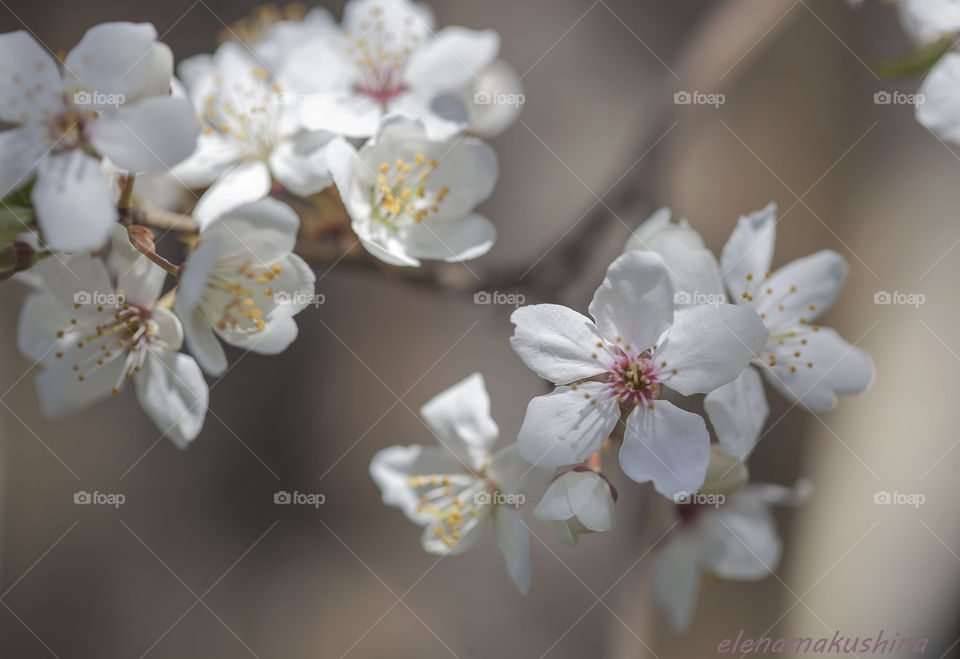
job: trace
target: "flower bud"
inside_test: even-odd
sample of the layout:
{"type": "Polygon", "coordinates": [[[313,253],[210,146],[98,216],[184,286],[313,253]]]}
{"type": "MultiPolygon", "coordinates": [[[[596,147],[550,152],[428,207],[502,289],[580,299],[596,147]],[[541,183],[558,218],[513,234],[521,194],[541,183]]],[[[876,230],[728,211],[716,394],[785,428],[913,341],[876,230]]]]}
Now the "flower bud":
{"type": "Polygon", "coordinates": [[[12,277],[15,273],[23,271],[31,267],[36,262],[36,252],[28,243],[21,241],[15,241],[0,249],[0,280],[4,280],[12,277]]]}
{"type": "Polygon", "coordinates": [[[727,495],[737,490],[748,482],[749,476],[747,467],[736,458],[727,453],[719,444],[715,443],[711,445],[711,454],[704,483],[699,492],[705,494],[720,494],[727,495]]]}
{"type": "Polygon", "coordinates": [[[569,545],[576,545],[580,534],[611,530],[615,525],[615,503],[617,496],[616,491],[606,478],[601,474],[584,467],[578,467],[557,477],[547,490],[534,511],[534,515],[540,520],[549,522],[551,530],[561,541],[569,545]]]}

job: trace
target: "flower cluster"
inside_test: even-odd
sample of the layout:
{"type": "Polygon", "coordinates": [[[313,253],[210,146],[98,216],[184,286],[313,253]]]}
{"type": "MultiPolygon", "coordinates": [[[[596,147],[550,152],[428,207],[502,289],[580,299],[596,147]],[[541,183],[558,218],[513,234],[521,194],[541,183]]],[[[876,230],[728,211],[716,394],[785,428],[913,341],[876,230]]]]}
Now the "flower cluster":
{"type": "Polygon", "coordinates": [[[530,401],[515,444],[490,458],[486,449],[497,437],[482,379],[477,374],[429,402],[421,412],[444,448],[394,447],[379,452],[370,467],[387,503],[401,507],[412,520],[428,527],[422,542],[429,552],[456,553],[473,544],[485,517],[490,516],[512,577],[523,592],[530,586],[527,527],[513,509],[476,506],[476,492],[534,492],[540,495],[532,513],[562,541],[573,546],[583,533],[608,531],[615,527],[617,492],[601,472],[602,453],[617,448],[622,472],[635,483],[651,482],[655,490],[675,503],[681,525],[667,539],[654,565],[654,598],[679,630],[690,624],[702,569],[728,579],[759,579],[774,569],[782,553],[769,506],[803,501],[809,486],[803,480],[793,488],[749,483],[745,461],[761,437],[768,411],[762,380],[793,402],[818,414],[835,406],[838,395],[864,392],[873,377],[869,356],[816,322],[836,296],[847,270],[841,256],[827,249],[771,271],[776,221],[773,204],[739,220],[718,261],[687,222],[673,223],[664,208],[636,230],[594,294],[586,315],[556,304],[524,306],[513,313],[512,348],[530,369],[553,385],[553,391],[530,401]],[[704,394],[704,415],[688,410],[697,394],[704,394]],[[522,469],[522,483],[513,477],[522,469]]]}
{"type": "Polygon", "coordinates": [[[0,35],[0,147],[5,159],[0,171],[0,279],[16,275],[31,287],[19,321],[20,349],[38,366],[37,385],[43,411],[54,417],[119,392],[132,379],[142,406],[165,436],[184,447],[200,433],[209,401],[205,377],[225,374],[229,360],[221,343],[262,354],[279,354],[297,337],[296,314],[319,301],[312,269],[294,251],[301,233],[340,216],[349,218],[334,230],[350,233],[376,258],[393,265],[418,266],[423,258],[459,262],[485,254],[495,242],[494,226],[474,209],[492,193],[498,170],[494,151],[479,138],[504,131],[517,116],[519,106],[490,102],[491,97],[523,97],[518,76],[498,57],[500,37],[493,31],[450,27],[436,30],[430,9],[404,0],[350,0],[339,25],[325,10],[249,23],[211,54],[196,55],[178,64],[150,24],[108,23],[91,28],[61,62],[24,31],[0,35]],[[186,247],[179,262],[155,244],[172,230],[186,247]]]}

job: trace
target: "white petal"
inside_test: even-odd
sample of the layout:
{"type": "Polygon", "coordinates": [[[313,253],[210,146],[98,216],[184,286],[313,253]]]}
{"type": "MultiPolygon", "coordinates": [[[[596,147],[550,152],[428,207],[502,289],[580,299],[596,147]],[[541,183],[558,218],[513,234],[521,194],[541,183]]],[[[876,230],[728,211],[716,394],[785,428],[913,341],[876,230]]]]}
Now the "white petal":
{"type": "Polygon", "coordinates": [[[481,72],[475,81],[473,87],[465,92],[470,95],[465,99],[470,116],[470,133],[486,138],[499,135],[512,125],[520,115],[522,105],[525,101],[523,84],[517,72],[504,60],[497,60],[481,72]]]}
{"type": "Polygon", "coordinates": [[[678,494],[696,492],[703,483],[710,456],[710,440],[703,418],[696,414],[682,410],[668,401],[654,400],[652,409],[641,405],[636,407],[629,415],[619,456],[622,469],[627,476],[639,483],[652,481],[656,490],[664,496],[672,498],[678,494]]]}
{"type": "Polygon", "coordinates": [[[564,384],[594,376],[607,370],[605,364],[613,360],[593,322],[588,318],[566,307],[550,304],[523,306],[512,313],[511,322],[517,327],[510,341],[511,346],[526,365],[541,377],[557,384],[564,384]]]}
{"type": "Polygon", "coordinates": [[[873,368],[869,355],[860,349],[849,344],[832,329],[820,327],[817,332],[808,327],[798,326],[795,336],[783,339],[784,343],[771,342],[770,346],[776,359],[776,367],[769,367],[769,357],[763,356],[763,372],[769,382],[789,400],[797,401],[813,411],[817,412],[832,409],[837,403],[836,394],[854,394],[864,392],[869,386],[873,377],[873,368]]]}
{"type": "Polygon", "coordinates": [[[181,353],[168,350],[161,350],[148,357],[144,362],[141,372],[136,375],[136,390],[141,406],[162,433],[179,447],[184,448],[197,437],[203,426],[209,399],[208,388],[198,365],[192,358],[181,353]]]}
{"type": "Polygon", "coordinates": [[[62,89],[61,80],[56,62],[46,50],[26,31],[20,30],[0,35],[0,120],[12,123],[24,123],[32,118],[33,113],[46,107],[52,110],[60,105],[58,95],[62,89]]]}
{"type": "Polygon", "coordinates": [[[960,54],[952,52],[942,57],[933,67],[927,75],[920,87],[919,92],[922,96],[923,102],[917,102],[916,113],[917,120],[940,138],[955,143],[960,143],[960,54]]]}
{"type": "Polygon", "coordinates": [[[707,393],[735,379],[767,341],[769,333],[759,316],[750,308],[727,304],[716,306],[703,305],[690,307],[677,311],[674,324],[662,338],[653,358],[657,364],[665,363],[663,381],[665,385],[681,394],[707,393]]]}
{"type": "Polygon", "coordinates": [[[657,557],[652,570],[652,593],[654,601],[665,611],[674,630],[683,631],[689,627],[696,605],[701,578],[700,559],[700,548],[696,534],[681,529],[668,542],[657,557]]]}
{"type": "Polygon", "coordinates": [[[188,100],[164,96],[149,98],[104,114],[88,131],[92,143],[99,153],[108,157],[122,169],[135,173],[168,169],[187,158],[195,150],[201,129],[188,100]]]}
{"type": "Polygon", "coordinates": [[[271,179],[268,167],[262,161],[250,161],[238,164],[222,175],[203,195],[194,210],[193,215],[203,230],[215,219],[240,206],[263,199],[270,191],[271,179]]]}
{"type": "Polygon", "coordinates": [[[375,133],[383,116],[383,108],[371,98],[363,94],[345,93],[328,93],[309,94],[299,105],[299,116],[301,124],[309,130],[323,131],[352,138],[368,138],[375,133]]]}
{"type": "Polygon", "coordinates": [[[704,407],[720,443],[726,451],[735,457],[744,460],[749,456],[758,440],[769,411],[762,381],[756,369],[747,366],[735,380],[712,391],[704,398],[704,407]]]}
{"type": "Polygon", "coordinates": [[[642,351],[654,344],[659,336],[669,327],[673,319],[673,290],[668,271],[659,255],[649,252],[636,250],[622,255],[611,264],[602,283],[595,293],[589,307],[589,314],[595,319],[601,334],[609,341],[630,345],[634,351],[642,351]]]}
{"type": "Polygon", "coordinates": [[[515,585],[521,593],[527,594],[532,584],[532,572],[530,562],[530,545],[529,530],[518,511],[503,505],[495,506],[493,515],[494,521],[494,531],[498,546],[503,557],[508,571],[515,585]]]}
{"type": "Polygon", "coordinates": [[[119,97],[120,104],[135,101],[147,91],[156,89],[156,62],[151,55],[157,36],[155,28],[148,23],[113,22],[100,24],[89,29],[78,44],[68,53],[64,65],[67,75],[87,91],[106,96],[111,95],[119,97]]]}
{"type": "Polygon", "coordinates": [[[905,29],[915,41],[921,44],[926,44],[935,41],[943,36],[951,36],[960,30],[960,3],[956,0],[901,0],[894,5],[899,9],[900,18],[905,29]]]}
{"type": "Polygon", "coordinates": [[[22,305],[18,322],[18,347],[25,356],[33,360],[39,360],[49,352],[56,341],[57,332],[63,330],[69,326],[69,317],[64,308],[53,295],[46,292],[41,292],[28,295],[22,305]]]}
{"type": "Polygon", "coordinates": [[[407,253],[418,258],[459,262],[474,259],[488,252],[492,247],[496,238],[496,230],[491,222],[485,217],[474,214],[461,219],[439,219],[429,218],[411,228],[405,237],[407,253]]]}
{"type": "Polygon", "coordinates": [[[224,351],[212,329],[210,324],[203,315],[202,311],[198,308],[186,313],[177,310],[177,314],[183,325],[186,344],[191,353],[204,371],[211,376],[221,375],[226,369],[228,364],[224,351]]]}
{"type": "Polygon", "coordinates": [[[406,71],[406,77],[413,86],[437,92],[453,92],[472,84],[478,73],[494,61],[499,50],[500,40],[499,36],[495,31],[487,30],[478,31],[455,26],[442,29],[412,56],[406,71]]]}
{"type": "Polygon", "coordinates": [[[480,373],[475,373],[464,380],[434,397],[421,407],[420,414],[437,436],[441,444],[477,471],[483,467],[498,436],[499,430],[490,413],[490,401],[483,377],[480,373]]]}
{"type": "Polygon", "coordinates": [[[53,249],[66,252],[98,249],[106,242],[110,228],[117,220],[117,211],[110,194],[109,187],[98,161],[78,150],[47,157],[41,162],[36,183],[31,194],[40,227],[47,245],[53,249]]]}
{"type": "Polygon", "coordinates": [[[427,524],[434,520],[433,516],[421,509],[422,503],[415,489],[410,486],[410,476],[440,475],[460,473],[464,470],[463,466],[452,454],[440,447],[424,447],[417,445],[410,446],[394,446],[378,451],[374,456],[370,464],[370,474],[381,490],[383,503],[400,508],[409,519],[418,524],[427,524]]]}
{"type": "Polygon", "coordinates": [[[552,393],[534,398],[530,401],[517,441],[521,457],[531,463],[543,467],[554,467],[582,462],[599,449],[615,427],[620,417],[620,411],[614,398],[606,396],[606,387],[603,383],[589,382],[575,387],[559,387],[552,393]]]}
{"type": "Polygon", "coordinates": [[[192,155],[177,165],[171,170],[171,174],[186,187],[195,188],[207,187],[214,183],[216,179],[225,173],[232,164],[240,159],[244,152],[237,140],[227,139],[217,133],[209,134],[201,133],[198,138],[196,148],[192,155]]]}
{"type": "Polygon", "coordinates": [[[33,172],[36,170],[47,150],[39,136],[35,127],[27,125],[23,127],[0,132],[0,153],[4,154],[0,162],[0,198],[4,198],[12,192],[26,185],[31,181],[33,172]]]}
{"type": "Polygon", "coordinates": [[[541,499],[533,511],[534,516],[541,521],[566,520],[575,515],[567,495],[567,482],[565,478],[568,474],[563,474],[552,482],[544,493],[541,499]]]}
{"type": "Polygon", "coordinates": [[[832,250],[823,250],[809,256],[797,259],[774,272],[755,293],[754,309],[765,316],[765,323],[776,335],[777,329],[795,325],[802,317],[806,323],[815,320],[831,305],[849,269],[844,258],[832,250]]]}
{"type": "Polygon", "coordinates": [[[783,545],[776,533],[773,519],[767,510],[758,508],[747,510],[722,507],[715,512],[706,513],[697,523],[703,540],[702,561],[715,575],[726,579],[749,580],[761,579],[769,575],[778,565],[783,545]]]}
{"type": "Polygon", "coordinates": [[[567,486],[567,495],[574,513],[580,522],[589,530],[595,532],[609,531],[615,527],[616,520],[615,505],[609,483],[603,477],[591,471],[586,472],[569,472],[560,478],[566,478],[567,486]]]}
{"type": "Polygon", "coordinates": [[[110,396],[113,388],[123,381],[126,351],[99,367],[84,370],[82,382],[79,378],[81,374],[73,371],[73,366],[89,355],[90,349],[81,350],[75,347],[76,336],[71,336],[71,343],[61,342],[64,346],[62,358],[47,360],[43,371],[36,376],[35,380],[42,410],[45,416],[56,417],[74,412],[110,396]]]}
{"type": "Polygon", "coordinates": [[[434,21],[431,9],[425,4],[408,0],[351,0],[345,5],[342,25],[344,30],[358,36],[363,35],[376,44],[378,39],[389,43],[388,33],[395,31],[402,33],[410,40],[418,43],[429,37],[434,25],[434,21]],[[375,27],[376,22],[383,26],[382,34],[375,27]]]}
{"type": "Polygon", "coordinates": [[[233,256],[242,256],[251,258],[260,264],[270,265],[281,259],[289,257],[296,244],[296,239],[300,226],[299,217],[288,205],[271,198],[265,198],[254,202],[233,208],[217,220],[208,225],[201,235],[202,241],[216,238],[221,241],[221,257],[226,258],[233,256]]]}
{"type": "Polygon", "coordinates": [[[740,299],[743,293],[754,291],[771,267],[775,240],[777,207],[775,203],[770,203],[763,209],[739,218],[737,225],[723,248],[721,258],[721,270],[728,289],[735,301],[740,299]]]}
{"type": "Polygon", "coordinates": [[[334,136],[332,133],[312,132],[314,133],[303,133],[295,137],[280,142],[271,153],[269,161],[270,168],[276,180],[295,195],[305,197],[318,193],[331,185],[333,181],[326,158],[326,147],[334,136]]]}

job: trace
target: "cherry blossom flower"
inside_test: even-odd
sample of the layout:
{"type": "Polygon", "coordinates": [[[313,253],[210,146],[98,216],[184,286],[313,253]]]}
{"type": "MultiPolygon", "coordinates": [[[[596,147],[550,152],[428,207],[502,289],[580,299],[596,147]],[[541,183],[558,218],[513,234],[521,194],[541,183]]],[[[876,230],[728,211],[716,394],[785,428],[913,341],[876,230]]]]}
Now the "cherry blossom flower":
{"type": "MultiPolygon", "coordinates": [[[[873,376],[871,360],[865,352],[843,340],[834,330],[816,325],[815,321],[827,310],[839,291],[847,272],[846,260],[834,251],[826,250],[795,260],[774,272],[770,271],[775,241],[776,205],[771,204],[761,210],[741,218],[722,252],[721,265],[726,285],[734,302],[755,310],[770,332],[769,340],[754,362],[770,384],[787,398],[817,413],[831,409],[837,404],[837,394],[856,394],[867,390],[873,376]]],[[[768,411],[762,384],[753,368],[744,371],[735,381],[707,395],[704,406],[723,446],[737,457],[745,457],[754,446],[768,411]]]]}
{"type": "Polygon", "coordinates": [[[174,170],[174,174],[186,185],[198,188],[210,186],[198,202],[193,214],[202,225],[233,207],[261,199],[270,193],[272,178],[294,194],[305,197],[319,192],[332,183],[325,156],[325,148],[334,134],[304,130],[298,118],[299,95],[294,91],[283,88],[246,46],[235,42],[227,42],[213,55],[197,55],[180,64],[181,77],[204,128],[193,155],[174,170]]]}
{"type": "Polygon", "coordinates": [[[553,472],[530,465],[517,455],[516,444],[490,453],[500,431],[490,415],[490,402],[483,378],[478,372],[428,401],[419,412],[442,446],[395,446],[379,451],[370,464],[371,475],[381,489],[384,503],[401,509],[410,520],[424,527],[422,543],[425,550],[433,554],[457,555],[472,547],[492,528],[510,576],[521,593],[528,592],[532,581],[529,552],[529,530],[517,508],[528,496],[539,495],[546,487],[553,472]]]}
{"type": "Polygon", "coordinates": [[[751,581],[762,579],[776,569],[782,555],[782,546],[770,508],[774,504],[795,505],[808,498],[809,484],[801,480],[792,489],[772,484],[749,484],[733,493],[718,505],[702,504],[685,504],[678,506],[682,525],[668,537],[653,566],[652,593],[655,604],[665,611],[673,628],[678,631],[684,631],[690,624],[696,605],[702,572],[706,571],[723,579],[751,581]]]}
{"type": "Polygon", "coordinates": [[[19,319],[18,339],[21,352],[42,365],[36,383],[43,412],[49,417],[71,413],[120,391],[128,380],[133,380],[140,405],[161,431],[181,449],[200,433],[208,406],[208,389],[196,361],[180,352],[184,334],[175,314],[157,301],[166,273],[140,254],[133,254],[124,226],[113,225],[111,267],[85,252],[61,258],[45,258],[33,270],[40,288],[26,299],[19,319]]]}
{"type": "Polygon", "coordinates": [[[517,327],[510,344],[528,367],[557,386],[554,392],[531,400],[517,440],[522,457],[539,466],[557,466],[582,462],[599,448],[625,417],[620,463],[624,473],[637,482],[652,481],[657,491],[668,497],[679,491],[693,492],[702,484],[709,459],[709,437],[703,418],[661,398],[664,387],[684,396],[709,392],[735,379],[766,342],[768,333],[755,311],[734,305],[696,306],[674,312],[674,291],[662,257],[649,251],[634,250],[619,257],[608,270],[589,307],[593,320],[563,306],[548,304],[521,307],[510,318],[517,327]]]}
{"type": "Polygon", "coordinates": [[[226,355],[217,337],[231,345],[262,354],[278,354],[287,348],[297,336],[298,328],[293,316],[315,301],[313,272],[300,257],[292,253],[300,221],[289,207],[273,199],[264,199],[234,209],[210,222],[201,232],[195,247],[182,267],[174,310],[183,323],[187,345],[205,371],[212,375],[220,375],[227,367],[226,355]]]}
{"type": "Polygon", "coordinates": [[[465,128],[469,118],[467,108],[457,97],[458,93],[471,88],[480,73],[496,60],[500,44],[499,35],[491,30],[476,31],[461,27],[447,27],[435,32],[432,12],[424,5],[406,0],[351,0],[345,7],[342,29],[332,34],[324,25],[318,30],[316,38],[288,53],[281,78],[308,96],[301,111],[307,127],[354,137],[368,137],[376,132],[379,122],[388,112],[422,120],[433,138],[447,138],[465,128]]]}
{"type": "Polygon", "coordinates": [[[616,522],[615,505],[617,494],[614,488],[604,476],[585,467],[580,467],[564,473],[552,482],[534,511],[534,516],[543,521],[548,521],[551,529],[558,539],[571,546],[576,545],[581,534],[608,531],[614,528],[616,522]]]}
{"type": "Polygon", "coordinates": [[[378,133],[358,151],[343,139],[335,140],[328,148],[327,157],[342,200],[352,220],[352,228],[366,249],[377,258],[394,265],[419,266],[421,258],[453,262],[473,259],[486,253],[494,243],[496,232],[490,221],[472,210],[491,194],[498,174],[496,155],[483,141],[471,137],[437,141],[429,139],[421,123],[399,117],[385,119],[378,133]]]}
{"type": "Polygon", "coordinates": [[[150,24],[106,23],[90,29],[64,60],[62,74],[55,60],[24,30],[0,35],[0,120],[15,126],[0,134],[0,150],[5,154],[0,169],[0,198],[36,178],[31,197],[46,244],[56,250],[73,251],[102,247],[117,216],[98,158],[105,155],[121,169],[134,173],[167,169],[189,155],[195,146],[199,128],[187,101],[169,96],[173,56],[165,45],[157,43],[155,29],[150,24]]]}

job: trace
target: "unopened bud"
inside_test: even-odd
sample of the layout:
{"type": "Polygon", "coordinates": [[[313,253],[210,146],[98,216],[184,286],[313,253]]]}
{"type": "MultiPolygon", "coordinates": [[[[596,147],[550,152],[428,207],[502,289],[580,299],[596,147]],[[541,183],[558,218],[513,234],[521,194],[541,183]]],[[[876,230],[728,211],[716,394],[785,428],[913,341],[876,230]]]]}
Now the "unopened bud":
{"type": "Polygon", "coordinates": [[[711,454],[704,483],[699,492],[705,494],[720,494],[727,495],[737,490],[748,482],[749,476],[747,468],[744,464],[728,453],[718,444],[711,444],[711,454]]]}
{"type": "Polygon", "coordinates": [[[12,277],[15,273],[23,271],[31,267],[36,262],[36,253],[32,246],[25,242],[21,241],[15,241],[0,249],[0,280],[4,280],[12,277]]]}
{"type": "Polygon", "coordinates": [[[132,243],[138,243],[150,251],[155,251],[154,235],[152,231],[147,227],[139,225],[132,225],[127,228],[130,239],[132,243]]]}

